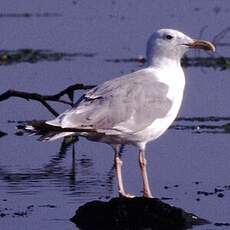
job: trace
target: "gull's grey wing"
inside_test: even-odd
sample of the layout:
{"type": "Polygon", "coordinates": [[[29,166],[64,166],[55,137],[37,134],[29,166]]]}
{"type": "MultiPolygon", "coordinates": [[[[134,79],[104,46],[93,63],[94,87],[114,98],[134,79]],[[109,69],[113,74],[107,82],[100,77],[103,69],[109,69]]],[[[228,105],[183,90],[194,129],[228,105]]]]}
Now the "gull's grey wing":
{"type": "Polygon", "coordinates": [[[48,122],[50,124],[60,126],[64,128],[90,128],[98,130],[122,130],[128,132],[136,132],[142,130],[151,124],[155,119],[163,117],[167,114],[171,107],[172,103],[167,97],[168,87],[165,83],[159,82],[154,75],[145,70],[142,70],[108,81],[94,88],[84,95],[83,95],[74,108],[62,114],[55,120],[48,122]]]}

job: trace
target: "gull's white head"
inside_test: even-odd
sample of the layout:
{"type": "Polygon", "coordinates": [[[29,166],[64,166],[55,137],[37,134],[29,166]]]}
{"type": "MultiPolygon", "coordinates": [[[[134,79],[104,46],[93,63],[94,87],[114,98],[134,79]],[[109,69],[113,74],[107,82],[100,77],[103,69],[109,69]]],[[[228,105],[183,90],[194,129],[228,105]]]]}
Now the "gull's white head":
{"type": "Polygon", "coordinates": [[[161,29],[152,34],[148,41],[147,46],[147,60],[149,64],[149,65],[160,64],[159,62],[164,59],[170,59],[175,61],[178,63],[182,57],[185,53],[187,51],[191,48],[195,48],[199,49],[215,51],[215,49],[214,45],[210,42],[202,40],[199,40],[193,39],[179,31],[171,29],[161,29]]]}

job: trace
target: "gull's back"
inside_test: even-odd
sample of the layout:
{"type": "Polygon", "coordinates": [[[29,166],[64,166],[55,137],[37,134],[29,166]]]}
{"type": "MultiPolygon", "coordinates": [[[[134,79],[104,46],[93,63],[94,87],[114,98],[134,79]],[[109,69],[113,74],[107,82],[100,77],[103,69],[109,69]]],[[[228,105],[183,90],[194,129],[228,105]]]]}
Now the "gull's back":
{"type": "MultiPolygon", "coordinates": [[[[158,80],[151,68],[147,68],[121,77],[120,77],[107,81],[100,85],[94,88],[84,95],[80,99],[73,109],[67,111],[54,120],[47,122],[48,124],[65,128],[87,129],[97,130],[98,133],[103,133],[106,135],[115,135],[130,136],[145,129],[152,124],[154,120],[165,117],[172,106],[172,101],[167,96],[169,89],[168,85],[158,80]]],[[[83,134],[90,137],[90,133],[83,134]]]]}

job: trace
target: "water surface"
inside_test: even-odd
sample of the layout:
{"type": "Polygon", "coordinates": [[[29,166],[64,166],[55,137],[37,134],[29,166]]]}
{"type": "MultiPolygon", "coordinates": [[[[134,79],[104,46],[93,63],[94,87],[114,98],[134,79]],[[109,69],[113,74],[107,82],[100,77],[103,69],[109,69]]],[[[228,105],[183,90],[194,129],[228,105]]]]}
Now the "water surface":
{"type": "MultiPolygon", "coordinates": [[[[46,94],[53,94],[74,83],[97,84],[103,81],[140,68],[143,64],[135,62],[108,62],[107,59],[122,59],[137,58],[145,55],[145,44],[151,33],[160,27],[169,27],[181,30],[193,37],[211,40],[219,33],[229,26],[230,12],[230,1],[184,1],[180,0],[172,1],[136,1],[102,0],[96,4],[91,1],[37,1],[30,2],[23,0],[19,2],[5,0],[0,3],[1,50],[11,55],[18,54],[18,50],[40,51],[46,58],[36,57],[35,61],[22,60],[0,65],[0,74],[1,78],[0,91],[2,93],[9,89],[46,94]]],[[[47,143],[39,142],[34,137],[14,136],[15,124],[7,121],[39,119],[49,119],[53,117],[40,103],[13,98],[0,103],[0,130],[8,134],[0,138],[0,228],[6,230],[40,229],[77,229],[69,220],[80,205],[95,199],[107,200],[117,195],[116,184],[113,171],[113,156],[111,148],[103,144],[89,142],[81,138],[74,147],[65,148],[60,141],[47,143]]],[[[229,185],[229,164],[230,160],[227,125],[230,120],[206,121],[182,119],[174,123],[175,127],[171,129],[158,140],[148,145],[147,153],[151,186],[154,194],[160,198],[166,198],[169,203],[183,208],[214,222],[229,223],[230,194],[229,185]],[[209,126],[220,126],[213,133],[209,126]]],[[[229,117],[229,70],[224,71],[219,68],[190,67],[185,69],[187,81],[184,101],[179,116],[185,118],[229,117]]],[[[125,162],[124,167],[125,182],[128,191],[141,196],[141,181],[136,150],[132,147],[127,147],[123,157],[125,162]]],[[[218,46],[216,57],[229,55],[229,46],[218,46]]],[[[189,52],[189,57],[210,57],[208,53],[189,52]]],[[[55,103],[54,107],[59,113],[69,106],[55,103]]],[[[226,227],[218,227],[211,225],[207,227],[198,227],[195,229],[226,229],[226,227]]],[[[227,42],[230,36],[228,32],[219,42],[227,42]]]]}

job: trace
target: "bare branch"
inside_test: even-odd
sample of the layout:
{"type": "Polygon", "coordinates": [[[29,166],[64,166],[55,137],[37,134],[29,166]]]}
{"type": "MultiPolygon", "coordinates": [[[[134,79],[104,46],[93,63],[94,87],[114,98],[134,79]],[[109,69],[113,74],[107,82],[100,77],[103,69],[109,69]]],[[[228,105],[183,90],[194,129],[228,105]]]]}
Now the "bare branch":
{"type": "Polygon", "coordinates": [[[52,95],[43,95],[35,93],[31,93],[20,91],[13,90],[9,90],[0,95],[0,102],[8,99],[12,97],[17,97],[22,98],[26,100],[34,100],[39,102],[47,108],[49,112],[51,112],[54,116],[58,116],[59,114],[46,102],[48,101],[52,101],[67,104],[71,106],[73,106],[73,99],[74,91],[79,90],[85,90],[93,88],[95,86],[91,85],[75,84],[70,86],[56,94],[52,95]],[[64,100],[59,99],[66,94],[70,98],[71,102],[66,101],[64,100]]]}
{"type": "MultiPolygon", "coordinates": [[[[72,101],[72,96],[70,95],[74,93],[74,91],[79,90],[87,90],[92,88],[96,86],[94,85],[87,85],[79,84],[76,84],[69,86],[63,90],[56,94],[51,96],[52,97],[48,96],[44,96],[46,97],[46,100],[53,100],[54,97],[55,101],[59,100],[60,98],[66,94],[68,95],[71,101],[72,101]]],[[[59,102],[61,102],[60,100],[59,102]]],[[[71,103],[70,105],[72,105],[71,103]]]]}

